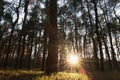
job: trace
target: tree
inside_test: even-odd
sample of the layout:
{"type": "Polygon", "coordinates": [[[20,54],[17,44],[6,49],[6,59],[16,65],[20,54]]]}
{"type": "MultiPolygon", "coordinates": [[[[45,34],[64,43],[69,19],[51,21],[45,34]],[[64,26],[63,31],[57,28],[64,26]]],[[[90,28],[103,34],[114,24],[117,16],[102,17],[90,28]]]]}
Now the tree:
{"type": "MultiPolygon", "coordinates": [[[[17,17],[16,20],[12,23],[12,21],[11,22],[12,23],[12,30],[11,30],[10,37],[9,37],[8,47],[6,52],[6,56],[4,61],[4,67],[7,67],[8,60],[10,60],[8,59],[10,54],[10,49],[11,49],[11,40],[12,40],[13,32],[14,32],[15,27],[19,19],[19,9],[21,4],[21,0],[19,1],[19,4],[18,7],[16,7],[16,14],[17,14],[17,17]]],[[[12,19],[11,20],[12,20],[12,19]]]]}
{"type": "Polygon", "coordinates": [[[96,30],[97,40],[99,45],[100,53],[100,70],[103,71],[104,71],[104,64],[103,66],[104,61],[102,48],[102,44],[99,30],[99,24],[98,26],[99,22],[97,8],[97,1],[95,0],[93,0],[94,7],[95,17],[95,22],[96,30]]]}
{"type": "Polygon", "coordinates": [[[1,0],[0,3],[0,22],[2,18],[2,17],[4,13],[4,7],[5,3],[4,0],[1,0]]]}
{"type": "Polygon", "coordinates": [[[18,52],[17,53],[19,57],[20,58],[15,61],[19,61],[15,63],[18,63],[19,68],[20,68],[24,67],[22,65],[24,64],[22,64],[24,57],[25,47],[25,43],[26,33],[25,34],[26,30],[25,26],[26,28],[26,23],[27,19],[28,11],[29,0],[25,0],[24,11],[25,15],[24,13],[23,25],[22,23],[22,28],[19,39],[18,46],[18,51],[17,49],[18,52]],[[22,49],[21,46],[21,42],[22,44],[22,49]]]}
{"type": "Polygon", "coordinates": [[[94,26],[92,20],[92,18],[90,12],[90,6],[88,0],[86,0],[87,4],[88,14],[90,25],[91,29],[90,27],[90,35],[92,39],[93,47],[93,54],[94,56],[96,69],[99,69],[99,65],[98,61],[99,61],[97,54],[97,43],[95,39],[94,32],[94,26]]]}
{"type": "Polygon", "coordinates": [[[49,37],[48,50],[48,54],[46,62],[46,71],[47,73],[56,72],[58,71],[58,40],[57,35],[58,37],[57,32],[57,0],[51,0],[49,1],[49,5],[48,20],[49,21],[48,25],[49,23],[48,28],[49,32],[48,30],[49,37]]]}

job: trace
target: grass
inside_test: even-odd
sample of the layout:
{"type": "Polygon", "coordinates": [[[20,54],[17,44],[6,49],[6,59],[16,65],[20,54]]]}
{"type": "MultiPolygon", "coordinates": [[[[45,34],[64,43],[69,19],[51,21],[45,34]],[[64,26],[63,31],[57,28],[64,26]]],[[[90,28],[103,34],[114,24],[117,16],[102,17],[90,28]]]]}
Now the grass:
{"type": "Polygon", "coordinates": [[[51,74],[50,76],[44,75],[43,76],[43,72],[39,71],[27,70],[0,70],[0,80],[88,80],[88,78],[85,74],[73,73],[61,72],[56,73],[58,74],[51,74]]]}
{"type": "Polygon", "coordinates": [[[31,79],[39,75],[40,74],[44,73],[43,72],[30,70],[0,70],[0,80],[33,80],[31,79]]]}
{"type": "Polygon", "coordinates": [[[101,72],[97,71],[85,72],[81,72],[77,73],[73,72],[69,73],[71,72],[59,72],[56,74],[52,74],[49,76],[42,74],[45,73],[41,71],[27,70],[0,70],[0,80],[120,80],[120,75],[119,77],[120,72],[115,71],[101,72]]]}
{"type": "Polygon", "coordinates": [[[81,75],[77,73],[70,73],[62,72],[58,72],[60,73],[49,75],[51,76],[48,76],[36,77],[35,80],[88,80],[87,74],[86,76],[85,74],[83,75],[84,74],[81,75]]]}

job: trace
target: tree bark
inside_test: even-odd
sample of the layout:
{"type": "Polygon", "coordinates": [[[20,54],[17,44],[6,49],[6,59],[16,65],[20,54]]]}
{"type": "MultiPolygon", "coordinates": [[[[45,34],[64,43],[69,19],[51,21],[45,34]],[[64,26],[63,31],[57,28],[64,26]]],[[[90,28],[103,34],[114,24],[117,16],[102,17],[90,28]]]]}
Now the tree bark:
{"type": "MultiPolygon", "coordinates": [[[[47,18],[47,20],[43,20],[44,24],[44,46],[43,50],[42,63],[42,69],[44,72],[45,68],[46,57],[45,57],[47,53],[47,45],[48,41],[47,43],[48,34],[47,27],[49,27],[48,24],[48,15],[46,16],[47,18]]],[[[48,13],[48,0],[46,2],[46,11],[45,9],[47,15],[48,13]]],[[[43,16],[44,16],[44,15],[43,14],[43,16]]]]}
{"type": "Polygon", "coordinates": [[[88,0],[86,0],[87,4],[88,14],[90,25],[91,28],[90,29],[91,32],[90,33],[91,39],[92,37],[93,47],[93,52],[95,63],[96,70],[97,69],[99,69],[99,62],[98,64],[99,60],[97,54],[97,43],[94,37],[93,27],[92,18],[90,12],[89,4],[88,0]]]}
{"type": "Polygon", "coordinates": [[[106,26],[108,27],[109,38],[110,40],[111,52],[112,58],[114,66],[114,68],[117,67],[117,63],[115,50],[114,49],[113,45],[112,41],[113,43],[112,38],[110,26],[106,26]]]}
{"type": "Polygon", "coordinates": [[[50,2],[49,7],[49,12],[48,16],[49,22],[48,28],[49,32],[48,30],[49,36],[48,51],[48,56],[46,62],[46,72],[48,73],[57,72],[58,70],[58,46],[57,31],[57,0],[50,0],[49,4],[50,2]]]}
{"type": "Polygon", "coordinates": [[[96,24],[95,22],[96,30],[97,40],[99,45],[100,53],[100,70],[103,71],[104,71],[104,61],[102,48],[102,44],[100,34],[98,28],[99,30],[99,25],[98,24],[99,22],[97,8],[97,4],[96,0],[93,0],[94,8],[95,16],[95,20],[96,24]]]}
{"type": "Polygon", "coordinates": [[[10,34],[10,37],[8,43],[8,47],[6,51],[6,57],[5,58],[3,67],[6,68],[9,60],[8,58],[9,58],[10,51],[12,38],[13,33],[16,25],[19,19],[19,9],[21,4],[21,0],[19,2],[18,8],[17,6],[16,11],[17,17],[15,21],[15,22],[12,23],[12,30],[10,34]]]}

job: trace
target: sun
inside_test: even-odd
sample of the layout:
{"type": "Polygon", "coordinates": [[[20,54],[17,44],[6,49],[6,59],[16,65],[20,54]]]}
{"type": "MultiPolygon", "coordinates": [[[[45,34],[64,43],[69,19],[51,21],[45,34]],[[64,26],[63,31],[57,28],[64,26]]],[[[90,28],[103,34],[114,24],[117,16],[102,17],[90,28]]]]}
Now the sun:
{"type": "Polygon", "coordinates": [[[74,65],[80,64],[79,63],[79,59],[77,55],[71,54],[68,56],[68,60],[69,64],[74,65]]]}

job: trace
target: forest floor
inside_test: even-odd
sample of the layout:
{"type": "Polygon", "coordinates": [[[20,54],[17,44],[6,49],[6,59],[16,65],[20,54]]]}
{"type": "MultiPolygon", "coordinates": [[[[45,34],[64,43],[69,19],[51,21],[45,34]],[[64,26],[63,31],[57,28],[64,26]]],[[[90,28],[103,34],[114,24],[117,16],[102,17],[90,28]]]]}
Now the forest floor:
{"type": "Polygon", "coordinates": [[[34,70],[5,70],[1,69],[0,72],[0,80],[120,80],[120,72],[114,71],[101,72],[99,71],[92,71],[88,72],[84,70],[80,70],[80,71],[76,73],[77,72],[58,72],[60,73],[49,75],[51,76],[44,75],[42,71],[34,70]]]}

